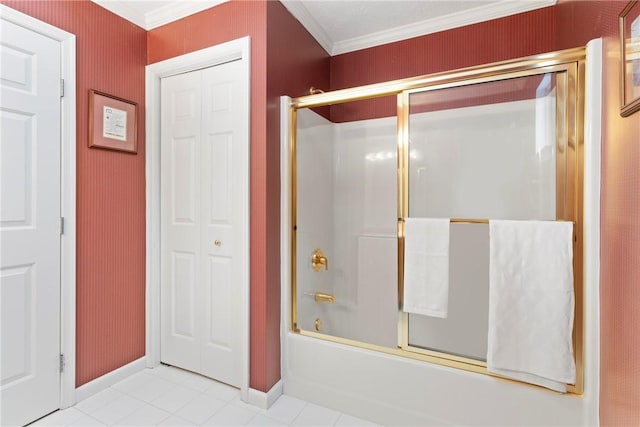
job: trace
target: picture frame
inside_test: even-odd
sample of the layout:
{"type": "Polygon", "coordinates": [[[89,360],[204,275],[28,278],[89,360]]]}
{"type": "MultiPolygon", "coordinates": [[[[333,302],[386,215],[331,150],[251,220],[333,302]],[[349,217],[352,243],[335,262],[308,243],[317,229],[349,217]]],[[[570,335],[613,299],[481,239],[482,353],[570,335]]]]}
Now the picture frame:
{"type": "Polygon", "coordinates": [[[619,16],[620,49],[621,91],[621,116],[626,117],[640,109],[640,1],[634,0],[629,2],[619,16]]]}
{"type": "Polygon", "coordinates": [[[89,92],[89,135],[88,146],[92,148],[98,148],[125,152],[133,154],[137,154],[137,132],[138,108],[137,103],[92,89],[89,92]]]}

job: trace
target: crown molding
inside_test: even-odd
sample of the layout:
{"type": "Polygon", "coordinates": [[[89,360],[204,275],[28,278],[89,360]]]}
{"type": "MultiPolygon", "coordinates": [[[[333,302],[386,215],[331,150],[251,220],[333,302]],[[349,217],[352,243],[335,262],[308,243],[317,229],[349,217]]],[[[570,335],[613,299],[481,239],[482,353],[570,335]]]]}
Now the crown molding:
{"type": "Polygon", "coordinates": [[[329,51],[332,56],[367,48],[408,39],[477,23],[546,7],[555,5],[558,0],[515,0],[498,2],[452,14],[382,31],[346,40],[335,42],[329,51]]]}
{"type": "Polygon", "coordinates": [[[280,0],[285,7],[305,28],[325,50],[327,53],[332,54],[332,50],[334,46],[334,43],[322,26],[316,20],[300,0],[280,0]]]}
{"type": "Polygon", "coordinates": [[[107,0],[90,0],[95,3],[133,23],[148,31],[158,27],[229,1],[230,0],[175,0],[160,8],[144,13],[132,6],[127,2],[107,0]]]}
{"type": "Polygon", "coordinates": [[[230,0],[179,0],[181,1],[175,0],[173,2],[160,8],[156,9],[151,12],[146,14],[146,30],[150,30],[174,21],[199,12],[219,5],[227,2],[230,0]]]}
{"type": "Polygon", "coordinates": [[[146,30],[145,25],[145,15],[135,8],[124,2],[105,0],[91,0],[91,1],[121,17],[133,23],[146,30]]]}
{"type": "MultiPolygon", "coordinates": [[[[354,38],[333,43],[329,52],[332,56],[420,36],[503,17],[555,5],[558,0],[516,0],[512,1],[503,1],[432,19],[422,21],[354,38]]],[[[315,35],[312,30],[307,27],[310,32],[315,35]]]]}
{"type": "MultiPolygon", "coordinates": [[[[555,5],[558,0],[519,0],[501,1],[460,12],[436,18],[426,20],[350,39],[335,42],[312,15],[301,0],[280,0],[287,9],[309,32],[328,53],[332,56],[420,36],[485,21],[555,5]]],[[[101,0],[90,0],[141,27],[147,31],[226,2],[230,0],[174,0],[170,3],[160,8],[147,13],[143,13],[125,1],[101,0]]]]}

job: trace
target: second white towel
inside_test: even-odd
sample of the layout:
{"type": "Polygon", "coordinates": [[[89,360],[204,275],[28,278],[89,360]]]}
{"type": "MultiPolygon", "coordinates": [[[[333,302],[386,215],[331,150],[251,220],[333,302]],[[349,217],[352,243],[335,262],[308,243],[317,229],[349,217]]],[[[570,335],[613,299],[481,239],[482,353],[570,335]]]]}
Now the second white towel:
{"type": "Polygon", "coordinates": [[[450,223],[449,219],[415,218],[405,218],[404,287],[403,309],[405,312],[443,318],[447,318],[449,287],[449,257],[450,223]]]}
{"type": "Polygon", "coordinates": [[[490,221],[490,286],[487,367],[490,372],[540,385],[561,392],[566,391],[566,383],[575,383],[575,370],[572,341],[574,300],[572,258],[572,242],[573,226],[572,222],[550,221],[490,221]]]}

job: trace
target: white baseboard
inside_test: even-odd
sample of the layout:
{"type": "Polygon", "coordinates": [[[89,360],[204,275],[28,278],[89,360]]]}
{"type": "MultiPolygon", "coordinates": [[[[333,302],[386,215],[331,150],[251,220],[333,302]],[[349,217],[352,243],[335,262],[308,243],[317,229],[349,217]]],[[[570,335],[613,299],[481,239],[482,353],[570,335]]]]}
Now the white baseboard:
{"type": "Polygon", "coordinates": [[[81,386],[76,389],[76,402],[79,402],[87,398],[104,390],[122,380],[146,368],[147,362],[146,355],[132,362],[93,380],[81,386]]]}
{"type": "Polygon", "coordinates": [[[282,380],[279,380],[268,392],[264,392],[250,388],[248,392],[248,403],[256,406],[262,409],[267,409],[282,395],[283,391],[283,385],[282,380]]]}

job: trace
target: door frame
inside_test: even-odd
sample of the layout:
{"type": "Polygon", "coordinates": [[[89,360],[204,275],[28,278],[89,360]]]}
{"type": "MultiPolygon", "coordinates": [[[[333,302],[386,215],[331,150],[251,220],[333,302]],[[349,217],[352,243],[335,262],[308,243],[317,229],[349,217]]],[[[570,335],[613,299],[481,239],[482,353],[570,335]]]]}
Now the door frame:
{"type": "Polygon", "coordinates": [[[249,277],[250,273],[249,232],[249,203],[250,95],[250,36],[238,39],[152,64],[146,67],[146,146],[145,153],[146,175],[146,347],[147,367],[157,367],[160,363],[160,338],[161,334],[160,301],[160,267],[161,263],[160,232],[161,225],[160,184],[161,171],[160,164],[160,97],[161,93],[160,84],[162,78],[222,64],[234,60],[240,60],[242,64],[243,97],[241,110],[246,126],[240,139],[242,167],[233,171],[234,179],[242,196],[242,214],[239,220],[237,247],[238,252],[234,255],[241,264],[242,276],[240,283],[242,299],[241,342],[242,371],[241,376],[241,396],[244,401],[248,400],[249,380],[249,277]]]}
{"type": "Polygon", "coordinates": [[[61,274],[60,281],[60,350],[64,356],[64,369],[60,376],[60,409],[67,408],[76,403],[76,327],[76,156],[76,42],[75,35],[6,6],[0,3],[0,16],[5,20],[59,42],[61,47],[61,77],[64,81],[64,95],[61,99],[61,133],[60,137],[61,151],[61,167],[60,171],[61,185],[60,215],[64,218],[64,232],[61,236],[60,259],[61,274]]]}

